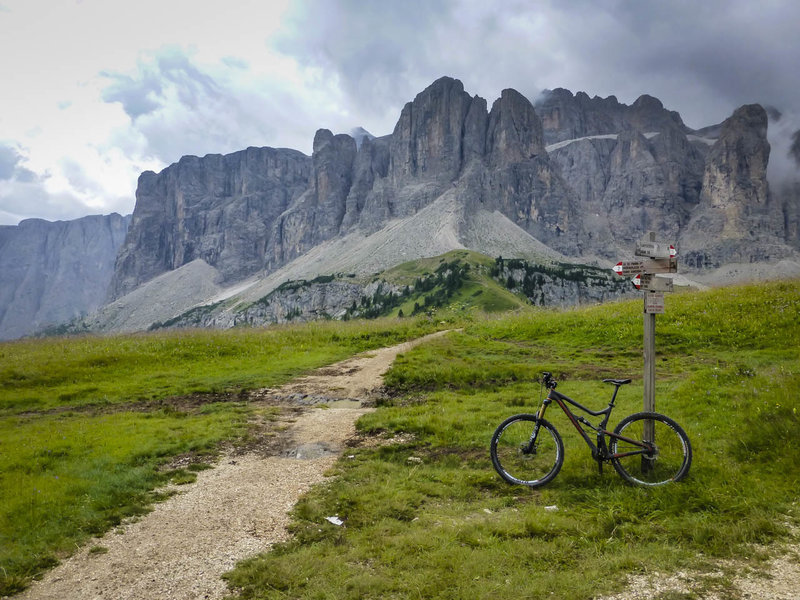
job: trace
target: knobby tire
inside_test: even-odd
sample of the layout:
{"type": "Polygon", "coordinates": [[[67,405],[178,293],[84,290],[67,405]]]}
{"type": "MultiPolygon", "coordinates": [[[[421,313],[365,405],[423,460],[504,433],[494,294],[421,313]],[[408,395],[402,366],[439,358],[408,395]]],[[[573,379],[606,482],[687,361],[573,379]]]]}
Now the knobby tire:
{"type": "Polygon", "coordinates": [[[641,412],[625,417],[615,429],[613,433],[642,442],[646,423],[652,420],[655,432],[655,443],[653,451],[643,453],[641,448],[629,442],[612,437],[609,446],[612,455],[633,452],[640,453],[612,459],[612,464],[619,475],[632,484],[647,486],[656,486],[683,479],[688,474],[692,459],[692,451],[688,436],[674,420],[658,413],[650,412],[641,412]]]}
{"type": "Polygon", "coordinates": [[[500,476],[506,481],[512,484],[520,484],[533,488],[545,485],[557,475],[564,463],[564,449],[562,439],[554,426],[547,421],[531,414],[519,414],[508,418],[498,426],[491,439],[490,452],[493,466],[500,476]],[[530,440],[538,423],[539,428],[534,448],[530,448],[530,440]]]}

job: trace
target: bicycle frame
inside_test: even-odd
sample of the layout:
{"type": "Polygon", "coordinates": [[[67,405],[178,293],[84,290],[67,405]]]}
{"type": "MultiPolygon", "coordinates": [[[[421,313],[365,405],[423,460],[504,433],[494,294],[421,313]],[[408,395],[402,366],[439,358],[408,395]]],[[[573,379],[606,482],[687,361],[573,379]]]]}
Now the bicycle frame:
{"type": "Polygon", "coordinates": [[[620,386],[616,386],[611,400],[605,409],[598,411],[594,411],[582,405],[576,401],[554,389],[550,389],[537,414],[538,418],[543,419],[548,406],[554,401],[562,409],[589,447],[593,458],[599,462],[636,455],[644,455],[652,452],[652,447],[644,443],[615,433],[607,429],[607,425],[615,405],[615,400],[620,386]],[[621,453],[609,454],[605,440],[606,436],[624,441],[642,449],[621,453]],[[603,418],[598,426],[594,426],[585,418],[572,412],[566,403],[571,404],[582,411],[595,417],[602,416],[603,418]],[[593,442],[580,423],[585,424],[597,433],[597,444],[593,442]]]}

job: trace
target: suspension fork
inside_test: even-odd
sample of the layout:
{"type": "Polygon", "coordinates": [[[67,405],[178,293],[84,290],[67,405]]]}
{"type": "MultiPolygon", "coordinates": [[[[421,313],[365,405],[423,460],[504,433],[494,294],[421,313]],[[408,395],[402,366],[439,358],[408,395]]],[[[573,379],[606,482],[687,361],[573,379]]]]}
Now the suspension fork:
{"type": "Polygon", "coordinates": [[[544,417],[547,408],[552,401],[548,395],[543,401],[537,414],[537,421],[535,424],[527,445],[523,449],[523,454],[529,454],[535,452],[540,426],[540,422],[544,417]]]}
{"type": "Polygon", "coordinates": [[[543,400],[543,401],[537,414],[537,419],[544,419],[544,417],[547,407],[551,404],[552,400],[549,395],[543,400]]]}

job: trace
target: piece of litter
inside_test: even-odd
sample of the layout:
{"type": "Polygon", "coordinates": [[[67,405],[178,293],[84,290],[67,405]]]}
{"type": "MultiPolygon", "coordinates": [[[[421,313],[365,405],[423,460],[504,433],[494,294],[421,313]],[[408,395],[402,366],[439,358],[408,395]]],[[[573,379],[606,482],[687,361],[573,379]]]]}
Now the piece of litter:
{"type": "Polygon", "coordinates": [[[544,509],[544,510],[552,512],[558,511],[559,510],[557,505],[553,505],[549,506],[545,506],[544,509]]]}
{"type": "Polygon", "coordinates": [[[490,509],[486,508],[484,508],[483,511],[488,514],[492,514],[492,511],[490,509]]]}
{"type": "Polygon", "coordinates": [[[348,457],[346,458],[350,459],[354,459],[355,457],[355,455],[348,455],[348,457]]]}
{"type": "Polygon", "coordinates": [[[423,462],[421,458],[413,456],[409,456],[407,460],[408,462],[420,464],[423,462]]]}
{"type": "Polygon", "coordinates": [[[332,516],[324,518],[327,520],[327,521],[337,526],[340,526],[344,524],[344,520],[343,522],[338,516],[332,516]]]}

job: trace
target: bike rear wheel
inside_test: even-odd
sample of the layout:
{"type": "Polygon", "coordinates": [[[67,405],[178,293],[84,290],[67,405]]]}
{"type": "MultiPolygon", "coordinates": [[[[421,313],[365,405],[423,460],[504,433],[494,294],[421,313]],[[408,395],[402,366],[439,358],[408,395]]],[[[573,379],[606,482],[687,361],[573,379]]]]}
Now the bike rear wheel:
{"type": "Polygon", "coordinates": [[[557,475],[564,461],[564,450],[561,438],[556,429],[547,421],[530,414],[519,414],[508,418],[498,426],[491,439],[490,452],[494,468],[503,479],[509,483],[525,485],[533,488],[545,485],[557,475]]]}
{"type": "Polygon", "coordinates": [[[683,479],[688,473],[692,459],[692,450],[687,434],[674,420],[658,413],[644,412],[631,415],[622,420],[613,433],[649,446],[646,451],[639,445],[612,436],[609,447],[612,455],[626,455],[611,459],[612,464],[619,475],[631,483],[638,485],[655,486],[683,479]],[[643,442],[648,423],[652,423],[654,436],[652,443],[643,442]]]}

